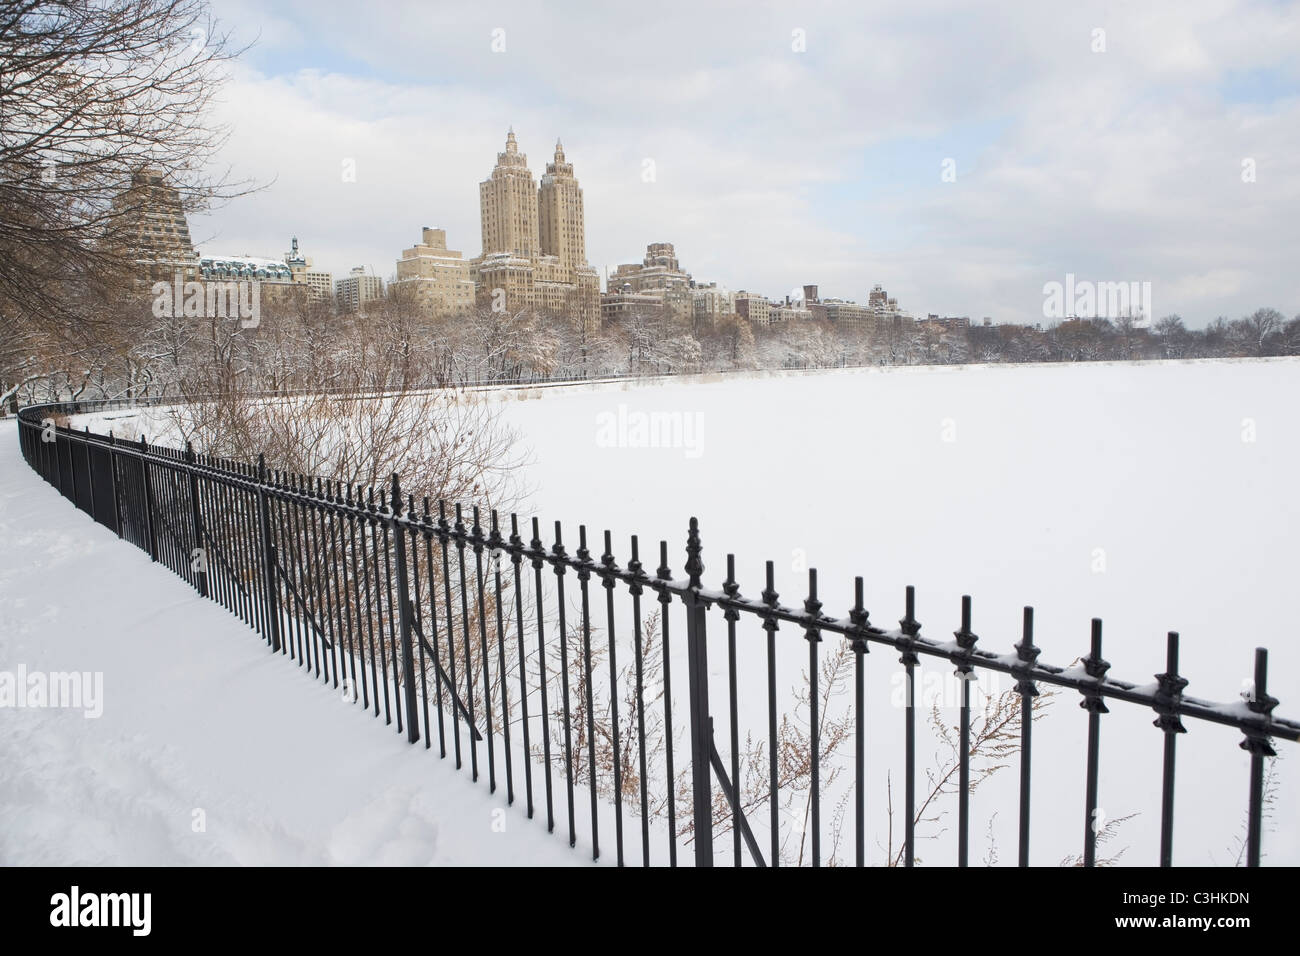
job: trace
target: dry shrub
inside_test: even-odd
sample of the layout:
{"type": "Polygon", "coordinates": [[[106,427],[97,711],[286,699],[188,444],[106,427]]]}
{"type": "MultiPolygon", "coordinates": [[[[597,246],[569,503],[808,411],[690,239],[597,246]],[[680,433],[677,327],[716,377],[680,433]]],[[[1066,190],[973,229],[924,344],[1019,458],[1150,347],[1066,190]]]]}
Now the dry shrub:
{"type": "Polygon", "coordinates": [[[518,473],[522,461],[515,448],[516,434],[501,422],[498,407],[483,395],[447,389],[394,389],[378,395],[355,390],[269,399],[237,391],[177,408],[172,413],[174,427],[201,452],[241,461],[251,461],[264,454],[268,468],[301,475],[319,476],[362,487],[385,488],[392,474],[399,473],[403,491],[416,497],[508,511],[516,506],[525,491],[518,473]]]}

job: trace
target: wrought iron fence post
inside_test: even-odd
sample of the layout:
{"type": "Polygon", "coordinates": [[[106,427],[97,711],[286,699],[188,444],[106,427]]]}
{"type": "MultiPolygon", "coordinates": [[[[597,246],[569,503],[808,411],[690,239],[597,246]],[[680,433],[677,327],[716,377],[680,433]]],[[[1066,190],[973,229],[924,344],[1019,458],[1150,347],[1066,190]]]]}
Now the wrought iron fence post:
{"type": "Polygon", "coordinates": [[[277,558],[273,542],[269,509],[269,501],[266,489],[268,480],[264,456],[259,454],[257,470],[259,519],[259,526],[267,606],[267,618],[270,631],[269,637],[273,652],[278,652],[282,650],[277,594],[278,588],[275,571],[277,558]]]}
{"type": "Polygon", "coordinates": [[[1099,689],[1110,666],[1102,657],[1102,619],[1093,618],[1091,628],[1091,645],[1089,654],[1082,662],[1089,678],[1095,680],[1097,687],[1083,690],[1084,698],[1080,706],[1088,712],[1088,727],[1085,820],[1085,837],[1083,865],[1088,868],[1095,866],[1098,830],[1104,826],[1104,821],[1098,817],[1098,795],[1100,732],[1100,715],[1110,712],[1099,689]]]}
{"type": "Polygon", "coordinates": [[[62,494],[62,481],[60,465],[58,454],[58,439],[57,426],[50,424],[52,438],[46,440],[46,422],[53,419],[41,419],[36,426],[37,438],[40,456],[45,470],[45,479],[62,494]]]}
{"type": "Polygon", "coordinates": [[[712,792],[710,764],[712,726],[709,708],[706,632],[706,602],[700,597],[701,575],[704,569],[700,556],[701,546],[697,518],[690,518],[687,548],[688,557],[685,568],[689,578],[689,589],[683,596],[687,611],[688,675],[689,682],[693,800],[693,832],[696,867],[713,867],[712,826],[712,792]]]}
{"type": "Polygon", "coordinates": [[[1158,684],[1154,707],[1159,716],[1153,724],[1164,732],[1160,866],[1165,867],[1172,866],[1176,735],[1187,732],[1180,719],[1178,709],[1183,691],[1189,680],[1178,675],[1179,639],[1177,632],[1169,632],[1167,636],[1167,671],[1156,676],[1158,684]]]}
{"type": "MultiPolygon", "coordinates": [[[[68,452],[69,466],[69,480],[71,485],[70,493],[64,493],[74,505],[76,504],[77,494],[76,467],[74,453],[73,431],[70,423],[67,427],[67,435],[66,444],[68,452]]],[[[142,434],[142,445],[144,439],[142,434]]]]}
{"type": "Polygon", "coordinates": [[[810,623],[805,625],[805,638],[809,647],[809,755],[810,759],[809,796],[809,821],[811,857],[812,866],[818,869],[821,865],[820,840],[820,759],[821,749],[819,737],[820,722],[819,717],[819,682],[818,645],[822,642],[821,633],[816,623],[821,617],[822,604],[817,595],[817,571],[811,567],[808,571],[809,583],[809,595],[804,604],[804,610],[810,623]]]}
{"type": "Polygon", "coordinates": [[[420,738],[416,709],[418,705],[415,684],[414,653],[408,579],[406,533],[399,523],[403,505],[398,476],[394,472],[391,484],[391,510],[387,520],[391,527],[394,542],[397,579],[399,620],[401,638],[402,660],[406,685],[404,694],[407,711],[407,735],[409,743],[417,743],[420,738]]]}
{"type": "Polygon", "coordinates": [[[93,469],[93,458],[91,453],[90,432],[89,425],[85,425],[86,438],[84,447],[85,451],[89,506],[89,513],[92,519],[98,521],[95,511],[95,495],[93,469]]]}
{"type": "Polygon", "coordinates": [[[915,646],[922,625],[915,617],[915,587],[908,584],[905,588],[905,616],[899,623],[904,639],[897,644],[901,652],[899,661],[905,666],[905,770],[904,867],[913,868],[915,861],[915,804],[916,800],[915,773],[915,671],[920,662],[915,646]]]}
{"type": "MultiPolygon", "coordinates": [[[[1239,746],[1251,755],[1247,843],[1247,867],[1259,867],[1261,859],[1262,825],[1264,798],[1264,757],[1277,757],[1266,730],[1248,728],[1244,730],[1245,738],[1239,746]]],[[[1254,678],[1247,700],[1247,706],[1252,713],[1262,717],[1266,725],[1271,721],[1271,713],[1280,701],[1267,693],[1267,649],[1256,647],[1255,656],[1254,678]]]]}
{"type": "Polygon", "coordinates": [[[187,441],[185,448],[185,461],[188,467],[188,482],[191,500],[192,523],[195,552],[191,554],[191,559],[199,559],[196,570],[198,590],[202,596],[207,597],[209,593],[205,547],[204,543],[197,475],[195,469],[196,460],[191,441],[187,441]]]}
{"type": "Polygon", "coordinates": [[[1034,666],[1040,652],[1033,642],[1033,607],[1024,607],[1022,640],[1015,645],[1018,663],[1011,673],[1017,678],[1016,689],[1021,699],[1020,787],[1019,810],[1018,863],[1021,867],[1029,867],[1030,809],[1031,785],[1031,735],[1033,720],[1033,698],[1039,695],[1035,682],[1028,677],[1029,669],[1034,666]]]}
{"type": "Polygon", "coordinates": [[[58,426],[54,426],[53,437],[50,443],[49,456],[53,464],[53,483],[60,494],[65,496],[62,463],[59,440],[58,426]]]}
{"type": "Polygon", "coordinates": [[[123,535],[123,525],[121,512],[116,443],[115,435],[110,429],[109,436],[109,450],[112,482],[111,480],[114,515],[114,529],[120,539],[123,535]]]}
{"type": "Polygon", "coordinates": [[[154,500],[150,480],[147,459],[148,447],[143,433],[140,438],[141,464],[141,475],[144,499],[144,511],[148,552],[152,561],[157,562],[157,546],[154,517],[154,500]]]}

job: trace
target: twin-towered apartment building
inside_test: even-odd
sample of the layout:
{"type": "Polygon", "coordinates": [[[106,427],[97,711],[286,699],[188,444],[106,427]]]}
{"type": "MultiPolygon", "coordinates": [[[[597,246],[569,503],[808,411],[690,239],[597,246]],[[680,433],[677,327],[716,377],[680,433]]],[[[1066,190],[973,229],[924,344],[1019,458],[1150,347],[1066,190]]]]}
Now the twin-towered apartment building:
{"type": "Polygon", "coordinates": [[[735,314],[757,325],[821,318],[846,324],[874,324],[906,316],[878,285],[865,306],[839,299],[819,300],[815,286],[804,287],[801,294],[772,303],[763,295],[697,282],[681,266],[671,243],[650,243],[642,263],[619,265],[607,278],[605,295],[600,294],[600,275],[586,261],[583,192],[559,141],[540,184],[536,183],[511,128],[489,178],[480,183],[481,255],[471,260],[448,248],[445,230],[425,227],[419,244],[404,251],[397,262],[395,291],[411,295],[429,315],[455,316],[478,304],[511,310],[529,309],[570,315],[589,327],[658,309],[697,325],[735,314]]]}
{"type": "Polygon", "coordinates": [[[599,273],[586,262],[583,193],[559,141],[540,185],[536,184],[512,129],[488,179],[480,183],[481,256],[467,260],[461,251],[448,249],[445,229],[424,227],[420,243],[404,251],[397,262],[394,292],[411,296],[430,316],[455,316],[478,304],[511,310],[532,309],[579,317],[588,327],[659,309],[696,324],[739,313],[759,325],[813,315],[797,303],[768,303],[764,296],[721,288],[715,283],[698,283],[680,265],[672,243],[649,243],[643,262],[619,265],[607,278],[607,292],[601,295],[599,273]]]}
{"type": "Polygon", "coordinates": [[[583,193],[559,141],[539,185],[534,179],[512,129],[488,179],[480,183],[481,255],[467,261],[460,251],[448,249],[445,230],[425,227],[419,244],[404,251],[397,262],[394,292],[410,295],[431,315],[456,315],[475,305],[487,305],[513,312],[528,309],[569,314],[590,327],[600,323],[600,274],[586,262],[583,193]]]}

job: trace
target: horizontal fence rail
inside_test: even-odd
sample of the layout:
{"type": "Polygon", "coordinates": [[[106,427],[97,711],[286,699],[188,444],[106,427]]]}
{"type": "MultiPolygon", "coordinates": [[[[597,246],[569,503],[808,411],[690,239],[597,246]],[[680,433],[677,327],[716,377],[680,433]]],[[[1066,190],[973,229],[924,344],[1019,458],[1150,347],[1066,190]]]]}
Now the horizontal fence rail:
{"type": "Polygon", "coordinates": [[[771,561],[759,596],[742,596],[731,554],[720,587],[706,588],[700,527],[690,519],[682,574],[670,567],[668,542],[644,558],[636,535],[629,539],[629,561],[618,563],[609,531],[593,543],[582,525],[570,553],[559,521],[544,540],[540,521],[404,495],[397,475],[384,488],[360,487],[171,447],[72,430],[60,418],[142,403],[105,402],[31,406],[19,412],[19,440],[27,463],[74,504],[249,624],[269,646],[406,736],[486,781],[577,844],[580,832],[595,858],[612,832],[616,862],[677,865],[685,847],[696,865],[786,865],[791,841],[798,841],[798,863],[828,864],[825,811],[852,814],[853,864],[867,865],[865,658],[873,645],[896,651],[905,676],[902,866],[917,863],[917,672],[924,660],[950,663],[961,678],[957,780],[957,864],[969,864],[972,727],[971,685],[980,672],[1009,676],[1018,699],[1018,864],[1029,865],[1033,707],[1041,685],[1076,692],[1087,717],[1081,864],[1097,865],[1102,720],[1113,702],[1151,711],[1162,737],[1160,864],[1172,865],[1177,738],[1189,720],[1235,728],[1249,757],[1244,860],[1259,866],[1265,799],[1264,758],[1274,756],[1273,740],[1300,741],[1300,723],[1274,715],[1278,701],[1267,693],[1267,651],[1255,650],[1253,684],[1240,702],[1219,704],[1186,695],[1176,632],[1168,635],[1165,671],[1144,685],[1115,679],[1102,655],[1102,623],[1093,619],[1089,652],[1071,667],[1040,662],[1032,610],[1025,607],[1021,637],[1009,654],[985,649],[972,629],[972,599],[962,598],[960,628],[947,639],[922,636],[911,586],[897,627],[877,627],[864,605],[864,580],[855,578],[855,603],[842,618],[825,613],[814,569],[798,607],[779,602],[771,561]],[[844,676],[829,666],[840,651],[848,655],[852,703],[844,721],[827,730],[824,682],[844,676]],[[828,784],[826,733],[852,744],[851,782],[828,784]],[[778,657],[801,657],[803,716],[778,689],[778,657]],[[805,818],[793,827],[780,808],[795,762],[805,818]],[[742,700],[762,732],[741,737],[742,700]],[[725,679],[710,679],[710,653],[725,661],[725,679]],[[743,654],[757,654],[757,671],[741,666],[743,654]],[[757,643],[743,636],[746,625],[764,634],[757,643]],[[798,722],[794,753],[785,730],[798,722]]]}

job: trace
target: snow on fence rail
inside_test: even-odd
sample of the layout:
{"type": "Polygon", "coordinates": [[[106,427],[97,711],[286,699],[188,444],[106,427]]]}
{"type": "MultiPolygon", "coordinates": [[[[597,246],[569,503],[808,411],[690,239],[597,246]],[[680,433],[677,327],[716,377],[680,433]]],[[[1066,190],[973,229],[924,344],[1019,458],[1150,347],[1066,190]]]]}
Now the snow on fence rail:
{"type": "Polygon", "coordinates": [[[1149,708],[1163,737],[1160,863],[1172,864],[1176,742],[1185,718],[1238,729],[1250,758],[1245,860],[1259,866],[1267,757],[1274,739],[1300,741],[1300,722],[1273,716],[1278,701],[1267,693],[1267,651],[1256,648],[1253,684],[1238,703],[1218,704],[1187,696],[1178,669],[1178,634],[1168,634],[1166,671],[1144,686],[1113,678],[1102,655],[1102,621],[1093,619],[1090,651],[1072,668],[1042,663],[1034,643],[1033,610],[1025,607],[1022,636],[1010,654],[978,648],[967,596],[952,640],[922,637],[911,586],[897,628],[871,623],[858,577],[854,607],[842,618],[823,613],[814,569],[800,608],[780,604],[768,561],[766,587],[756,599],[742,596],[730,554],[721,587],[706,588],[699,525],[690,519],[683,576],[669,566],[667,541],[659,542],[657,569],[644,564],[636,535],[626,565],[617,563],[608,531],[596,556],[581,525],[575,552],[566,551],[559,521],[547,545],[536,517],[527,525],[452,503],[403,498],[398,476],[384,489],[355,487],[163,446],[74,431],[54,418],[133,404],[89,402],[31,406],[19,412],[20,449],[30,466],[80,508],[239,616],[270,645],[407,735],[479,776],[484,758],[492,791],[503,781],[511,804],[521,783],[530,818],[543,801],[549,830],[560,813],[571,845],[577,845],[583,784],[591,823],[582,835],[597,858],[612,826],[617,862],[677,864],[679,848],[689,845],[695,865],[779,865],[790,830],[777,795],[784,786],[806,790],[804,821],[796,827],[801,861],[823,865],[823,802],[853,809],[853,863],[866,863],[864,658],[873,643],[898,650],[904,674],[904,836],[896,862],[914,865],[916,837],[916,672],[923,658],[950,662],[960,677],[957,864],[968,864],[971,784],[971,685],[981,672],[1009,676],[1018,699],[1018,862],[1029,864],[1033,703],[1041,684],[1076,691],[1087,714],[1086,771],[1081,863],[1096,865],[1102,716],[1109,701],[1149,708]],[[826,663],[819,648],[828,634],[851,659],[853,702],[839,733],[852,744],[852,781],[829,791],[823,779],[826,663]],[[738,717],[737,623],[755,622],[766,634],[765,737],[743,749],[738,717]],[[777,690],[777,657],[800,645],[779,635],[784,624],[807,644],[801,692],[808,714],[792,755],[787,701],[777,690]],[[726,655],[726,681],[710,677],[709,653],[726,655]],[[672,674],[686,670],[685,711],[672,691],[672,674]],[[592,608],[594,581],[605,592],[604,613],[592,608]],[[670,625],[674,608],[684,617],[684,639],[670,625]],[[721,751],[715,733],[715,714],[727,727],[721,751]],[[678,731],[684,731],[686,754],[675,765],[678,731]],[[625,807],[639,833],[625,834],[625,807]],[[790,763],[800,763],[798,784],[790,783],[790,763]]]}

